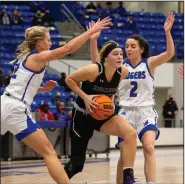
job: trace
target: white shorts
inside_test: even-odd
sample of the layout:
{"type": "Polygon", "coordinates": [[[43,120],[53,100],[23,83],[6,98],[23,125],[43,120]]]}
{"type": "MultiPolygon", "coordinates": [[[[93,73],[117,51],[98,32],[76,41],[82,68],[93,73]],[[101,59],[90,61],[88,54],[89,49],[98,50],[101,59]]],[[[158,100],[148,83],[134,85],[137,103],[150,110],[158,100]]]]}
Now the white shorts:
{"type": "Polygon", "coordinates": [[[2,95],[1,98],[1,133],[2,135],[9,131],[14,134],[19,141],[26,137],[37,130],[37,128],[40,128],[40,126],[32,119],[29,106],[27,105],[23,102],[19,100],[17,100],[5,95],[2,95]]]}
{"type": "MultiPolygon", "coordinates": [[[[156,140],[159,136],[159,132],[160,134],[158,127],[157,128],[157,123],[158,115],[156,111],[153,107],[122,107],[119,112],[118,114],[124,118],[124,119],[128,120],[131,125],[136,129],[138,136],[141,142],[141,139],[145,132],[146,132],[149,130],[155,130],[156,132],[156,140]]],[[[124,140],[118,137],[118,142],[120,142],[124,140]]]]}

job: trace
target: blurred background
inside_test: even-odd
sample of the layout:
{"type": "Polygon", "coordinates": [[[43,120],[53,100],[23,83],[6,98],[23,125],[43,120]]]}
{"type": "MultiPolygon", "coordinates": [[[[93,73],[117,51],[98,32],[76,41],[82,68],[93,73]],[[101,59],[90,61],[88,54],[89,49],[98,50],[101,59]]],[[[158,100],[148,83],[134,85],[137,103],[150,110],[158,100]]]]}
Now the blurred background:
{"type": "MultiPolygon", "coordinates": [[[[68,41],[84,32],[89,21],[93,20],[96,21],[100,17],[101,19],[109,15],[112,19],[112,24],[110,29],[104,30],[98,40],[98,46],[100,49],[104,42],[111,40],[117,41],[124,50],[125,42],[128,36],[135,34],[141,34],[149,43],[151,56],[156,55],[166,50],[166,41],[163,27],[166,17],[171,10],[175,13],[175,22],[172,30],[172,34],[175,44],[176,53],[174,57],[167,63],[157,68],[155,76],[155,95],[156,103],[155,107],[159,115],[158,125],[161,130],[161,137],[156,143],[156,145],[183,145],[183,128],[184,124],[183,117],[183,80],[179,77],[178,68],[184,61],[184,1],[174,2],[122,2],[124,1],[116,2],[110,1],[106,2],[70,1],[58,1],[54,2],[44,1],[8,2],[2,1],[0,7],[0,47],[1,51],[0,56],[1,63],[0,70],[0,93],[3,94],[5,88],[9,83],[12,73],[12,66],[8,63],[16,57],[15,52],[17,45],[24,41],[24,32],[28,27],[36,25],[46,26],[50,30],[52,45],[52,49],[65,45],[68,41]],[[171,118],[167,118],[165,114],[168,108],[173,108],[175,116],[171,118]],[[174,102],[172,107],[167,103],[171,100],[174,102]],[[169,136],[173,134],[173,139],[169,136]]],[[[48,137],[57,128],[68,128],[71,116],[71,112],[76,96],[65,84],[65,77],[78,68],[87,64],[91,63],[89,41],[76,52],[58,60],[49,63],[42,85],[50,79],[58,82],[58,86],[50,93],[40,93],[35,96],[31,109],[37,121],[43,122],[43,127],[49,129],[48,137]],[[57,121],[65,123],[60,126],[52,128],[57,121]],[[49,122],[53,122],[53,124],[46,124],[49,122]]],[[[106,137],[107,144],[106,148],[114,148],[117,137],[106,137]]],[[[55,135],[54,145],[59,142],[60,138],[58,135],[55,135]]],[[[66,131],[61,136],[68,141],[66,131]]],[[[65,144],[62,154],[67,154],[65,144]]],[[[6,141],[10,140],[9,136],[6,141]]]]}

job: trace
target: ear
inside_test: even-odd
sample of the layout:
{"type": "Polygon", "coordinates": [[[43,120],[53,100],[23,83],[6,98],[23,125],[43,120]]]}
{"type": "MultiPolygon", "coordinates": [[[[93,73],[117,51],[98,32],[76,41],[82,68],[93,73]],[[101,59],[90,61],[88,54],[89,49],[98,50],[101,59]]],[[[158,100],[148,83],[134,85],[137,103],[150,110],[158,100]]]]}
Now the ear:
{"type": "Polygon", "coordinates": [[[144,48],[141,48],[140,51],[141,55],[144,51],[144,48]]]}
{"type": "Polygon", "coordinates": [[[42,45],[41,40],[38,40],[37,43],[38,46],[40,47],[42,45]]]}

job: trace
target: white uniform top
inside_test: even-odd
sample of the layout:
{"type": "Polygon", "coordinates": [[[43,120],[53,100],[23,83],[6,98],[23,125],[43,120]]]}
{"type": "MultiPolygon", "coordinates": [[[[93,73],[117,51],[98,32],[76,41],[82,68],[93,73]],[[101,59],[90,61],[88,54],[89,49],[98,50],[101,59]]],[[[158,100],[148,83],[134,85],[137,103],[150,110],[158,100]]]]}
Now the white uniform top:
{"type": "Polygon", "coordinates": [[[30,105],[32,104],[34,96],[35,96],[39,88],[45,73],[45,67],[42,71],[38,72],[33,71],[28,68],[24,65],[25,60],[26,62],[27,57],[36,52],[37,51],[33,50],[31,52],[26,55],[23,59],[17,60],[14,67],[14,71],[10,81],[10,84],[6,87],[5,92],[6,94],[7,92],[11,95],[22,101],[23,101],[30,105]]]}
{"type": "Polygon", "coordinates": [[[148,58],[144,58],[135,66],[134,66],[130,63],[129,59],[125,59],[123,64],[128,67],[129,71],[129,73],[125,79],[121,81],[118,87],[118,91],[120,99],[120,101],[119,105],[123,107],[139,107],[152,106],[155,104],[154,93],[154,79],[149,70],[148,63],[147,63],[148,58]]]}

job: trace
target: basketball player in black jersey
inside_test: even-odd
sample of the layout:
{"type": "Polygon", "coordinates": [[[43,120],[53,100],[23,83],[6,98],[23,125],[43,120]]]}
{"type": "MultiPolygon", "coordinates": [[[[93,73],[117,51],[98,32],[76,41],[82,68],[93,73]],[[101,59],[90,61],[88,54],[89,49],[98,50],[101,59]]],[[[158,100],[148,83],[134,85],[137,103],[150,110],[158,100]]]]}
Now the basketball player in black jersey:
{"type": "Polygon", "coordinates": [[[66,82],[73,91],[79,95],[74,106],[72,115],[72,119],[70,128],[71,144],[71,158],[69,163],[65,167],[66,172],[69,178],[71,178],[83,169],[86,156],[86,151],[88,142],[93,135],[94,130],[110,135],[119,136],[124,138],[126,148],[123,154],[123,160],[125,164],[124,177],[124,184],[133,184],[126,181],[133,177],[133,167],[135,158],[136,148],[136,132],[133,127],[129,125],[128,121],[123,119],[122,117],[115,114],[105,120],[96,120],[89,115],[89,112],[92,111],[92,107],[95,108],[99,105],[92,101],[92,99],[95,95],[102,94],[107,95],[112,98],[117,91],[117,88],[120,81],[126,77],[128,73],[128,69],[122,65],[123,58],[123,54],[122,50],[119,45],[115,42],[108,41],[110,42],[105,43],[100,52],[101,60],[99,63],[94,64],[90,64],[81,68],[77,70],[66,78],[66,82]],[[79,85],[80,81],[82,84],[80,89],[79,85]]]}

